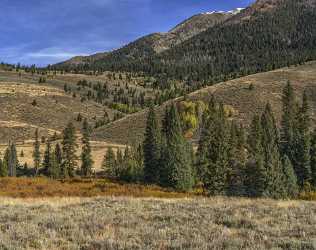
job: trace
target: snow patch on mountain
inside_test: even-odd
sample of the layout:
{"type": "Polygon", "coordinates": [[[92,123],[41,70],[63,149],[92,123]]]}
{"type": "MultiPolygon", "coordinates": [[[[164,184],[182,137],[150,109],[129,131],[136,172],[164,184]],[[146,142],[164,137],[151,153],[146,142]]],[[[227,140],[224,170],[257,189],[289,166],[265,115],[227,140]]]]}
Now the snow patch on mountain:
{"type": "Polygon", "coordinates": [[[236,8],[236,9],[229,11],[214,11],[201,13],[205,15],[220,14],[231,14],[235,15],[239,13],[243,10],[245,9],[243,8],[236,8]]]}

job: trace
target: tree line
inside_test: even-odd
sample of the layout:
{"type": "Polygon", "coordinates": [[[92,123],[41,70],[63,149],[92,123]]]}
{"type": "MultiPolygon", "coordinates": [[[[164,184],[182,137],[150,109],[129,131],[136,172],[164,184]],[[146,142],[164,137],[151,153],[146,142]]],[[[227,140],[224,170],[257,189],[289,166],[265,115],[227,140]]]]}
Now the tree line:
{"type": "MultiPolygon", "coordinates": [[[[166,108],[164,118],[160,121],[157,117],[153,104],[148,112],[144,142],[140,145],[125,148],[125,150],[109,148],[105,154],[102,166],[103,176],[121,181],[160,185],[180,191],[189,191],[198,186],[202,187],[205,193],[209,195],[223,195],[256,197],[289,198],[295,197],[303,190],[310,190],[316,187],[316,130],[312,130],[310,107],[306,92],[303,93],[302,101],[298,102],[292,86],[289,81],[283,90],[282,99],[283,108],[281,126],[278,127],[270,104],[268,103],[262,113],[254,116],[251,123],[247,128],[231,119],[225,110],[223,103],[216,102],[213,96],[209,102],[208,106],[204,111],[200,128],[200,137],[196,150],[184,135],[184,123],[179,112],[178,106],[174,104],[166,108]]],[[[47,140],[45,152],[41,155],[38,130],[36,129],[33,154],[34,166],[33,175],[43,175],[56,179],[71,178],[76,176],[93,177],[93,161],[91,152],[90,137],[91,129],[86,119],[83,121],[82,134],[81,166],[78,166],[76,130],[71,122],[63,131],[61,144],[57,143],[53,146],[52,140],[47,140]]],[[[0,164],[0,176],[16,176],[19,165],[15,143],[10,143],[0,164]]]]}
{"type": "Polygon", "coordinates": [[[174,188],[178,190],[186,191],[190,190],[199,183],[208,195],[223,195],[278,198],[296,197],[301,190],[309,190],[316,185],[316,130],[312,131],[310,111],[306,93],[304,93],[301,104],[297,102],[292,86],[289,82],[283,90],[283,113],[280,130],[277,126],[271,105],[267,104],[262,114],[255,115],[248,129],[241,125],[228,119],[223,104],[217,103],[213,97],[203,115],[199,142],[195,155],[191,146],[183,137],[181,123],[176,106],[172,105],[167,111],[160,130],[153,107],[149,112],[147,121],[146,136],[144,144],[144,181],[174,188]]]}

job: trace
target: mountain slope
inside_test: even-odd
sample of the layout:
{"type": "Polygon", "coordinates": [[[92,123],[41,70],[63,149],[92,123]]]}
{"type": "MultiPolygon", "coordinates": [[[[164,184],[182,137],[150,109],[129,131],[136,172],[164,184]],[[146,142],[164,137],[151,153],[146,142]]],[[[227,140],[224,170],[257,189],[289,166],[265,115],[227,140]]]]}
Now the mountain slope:
{"type": "MultiPolygon", "coordinates": [[[[313,115],[316,111],[316,62],[312,62],[300,66],[281,69],[269,72],[256,74],[225,82],[201,89],[188,95],[186,100],[197,101],[201,100],[207,103],[211,95],[214,95],[216,99],[231,107],[234,112],[233,118],[242,122],[246,125],[250,122],[254,114],[261,112],[267,102],[270,102],[276,115],[278,121],[280,121],[281,109],[281,99],[282,89],[289,80],[299,96],[307,88],[313,115]],[[248,88],[251,84],[253,88],[248,88]]],[[[147,111],[143,111],[129,116],[96,130],[93,136],[96,139],[114,143],[126,144],[131,143],[136,141],[140,142],[143,140],[147,111]]],[[[163,117],[165,107],[168,103],[156,108],[160,117],[163,117]]],[[[177,98],[176,102],[183,100],[183,98],[177,98]]]]}
{"type": "Polygon", "coordinates": [[[238,14],[226,19],[222,23],[209,28],[180,43],[173,46],[169,49],[157,54],[151,44],[143,47],[133,43],[131,48],[128,46],[111,54],[105,59],[95,61],[89,68],[96,69],[124,71],[144,72],[150,75],[166,75],[171,78],[189,81],[217,82],[229,79],[291,65],[316,59],[316,0],[259,0],[238,14]]]}
{"type": "Polygon", "coordinates": [[[166,33],[154,33],[136,40],[122,48],[109,53],[101,53],[90,56],[79,56],[58,64],[54,66],[61,69],[61,67],[68,68],[72,68],[85,65],[101,64],[105,61],[113,62],[113,64],[131,60],[135,60],[140,58],[144,58],[158,54],[173,47],[206,30],[218,24],[223,22],[235,14],[235,12],[216,12],[212,13],[204,13],[196,15],[184,21],[166,33]]]}

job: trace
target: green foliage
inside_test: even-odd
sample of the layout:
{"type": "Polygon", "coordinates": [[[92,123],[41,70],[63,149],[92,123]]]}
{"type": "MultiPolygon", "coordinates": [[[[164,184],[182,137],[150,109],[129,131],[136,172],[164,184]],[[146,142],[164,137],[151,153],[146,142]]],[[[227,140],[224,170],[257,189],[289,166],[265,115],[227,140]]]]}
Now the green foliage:
{"type": "Polygon", "coordinates": [[[199,144],[198,153],[199,174],[207,193],[211,195],[221,195],[226,194],[229,163],[229,131],[226,117],[225,116],[224,107],[222,104],[216,105],[212,99],[209,105],[209,109],[204,114],[204,120],[199,144]]]}
{"type": "Polygon", "coordinates": [[[312,183],[316,188],[316,129],[315,129],[312,135],[311,144],[311,165],[312,179],[312,183]]]}
{"type": "Polygon", "coordinates": [[[290,198],[295,198],[298,196],[299,192],[299,187],[297,181],[297,177],[294,170],[293,166],[290,160],[286,155],[285,158],[283,160],[283,169],[285,178],[284,180],[284,184],[283,184],[285,188],[287,196],[290,198]]]}
{"type": "Polygon", "coordinates": [[[76,151],[78,146],[76,142],[76,133],[74,125],[70,122],[64,130],[63,133],[62,149],[63,153],[63,164],[62,177],[66,178],[67,177],[74,177],[75,173],[75,170],[77,166],[77,158],[76,151]]]}
{"type": "Polygon", "coordinates": [[[310,182],[312,177],[311,168],[311,160],[310,156],[311,146],[310,123],[310,113],[309,115],[310,110],[307,98],[306,92],[304,92],[302,104],[297,113],[297,127],[295,137],[296,144],[295,145],[295,150],[296,154],[295,155],[294,166],[296,174],[298,178],[298,182],[301,187],[303,187],[305,183],[310,182]]]}
{"type": "Polygon", "coordinates": [[[7,177],[8,175],[8,167],[6,163],[6,161],[2,161],[0,158],[0,177],[7,177]]]}
{"type": "Polygon", "coordinates": [[[35,132],[34,151],[33,149],[33,160],[34,164],[35,174],[36,175],[39,168],[40,168],[41,160],[40,144],[38,132],[38,129],[36,129],[35,132]]]}
{"type": "Polygon", "coordinates": [[[262,134],[262,143],[264,162],[264,166],[266,170],[266,185],[265,189],[264,196],[275,198],[283,198],[285,194],[284,189],[283,183],[284,175],[282,167],[282,163],[280,158],[279,145],[279,138],[278,131],[273,113],[270,104],[267,104],[266,108],[261,118],[262,134]]]}
{"type": "Polygon", "coordinates": [[[91,129],[86,119],[85,119],[83,123],[82,144],[83,144],[82,148],[81,159],[82,163],[81,164],[81,175],[86,177],[91,176],[92,172],[92,167],[94,162],[93,162],[92,158],[90,142],[90,135],[91,129]]]}
{"type": "Polygon", "coordinates": [[[187,191],[192,189],[194,183],[192,151],[192,146],[184,139],[180,119],[177,108],[174,104],[171,107],[167,109],[163,124],[163,133],[165,144],[163,145],[161,165],[162,164],[164,165],[162,167],[165,172],[165,178],[162,178],[163,185],[167,186],[172,187],[180,191],[187,191]]]}
{"type": "Polygon", "coordinates": [[[105,172],[106,176],[112,178],[117,178],[118,176],[118,163],[117,165],[115,154],[112,148],[110,146],[107,151],[104,157],[103,163],[102,164],[102,168],[105,172]]]}
{"type": "Polygon", "coordinates": [[[160,170],[161,147],[161,139],[160,130],[153,105],[152,105],[149,110],[146,127],[145,138],[143,147],[144,149],[144,181],[147,183],[159,183],[161,168],[160,170]]]}
{"type": "Polygon", "coordinates": [[[17,176],[16,175],[16,172],[19,165],[17,154],[16,146],[15,143],[9,143],[9,145],[7,149],[6,150],[3,162],[6,167],[7,165],[8,171],[8,176],[13,177],[17,176]]]}

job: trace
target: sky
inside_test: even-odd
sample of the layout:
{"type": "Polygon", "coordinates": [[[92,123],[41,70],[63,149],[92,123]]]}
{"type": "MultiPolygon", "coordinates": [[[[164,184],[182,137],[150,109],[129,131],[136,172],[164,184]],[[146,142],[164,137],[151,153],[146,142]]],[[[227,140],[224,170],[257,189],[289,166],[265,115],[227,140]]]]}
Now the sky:
{"type": "Polygon", "coordinates": [[[35,64],[41,66],[63,61],[77,55],[87,55],[99,52],[112,51],[142,36],[155,32],[166,32],[179,23],[195,14],[212,11],[226,11],[241,7],[245,7],[251,4],[254,0],[26,0],[1,0],[0,7],[0,61],[8,63],[21,63],[27,65],[35,64]]]}

